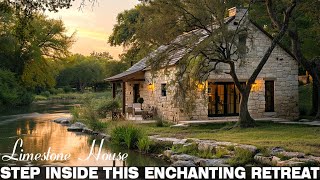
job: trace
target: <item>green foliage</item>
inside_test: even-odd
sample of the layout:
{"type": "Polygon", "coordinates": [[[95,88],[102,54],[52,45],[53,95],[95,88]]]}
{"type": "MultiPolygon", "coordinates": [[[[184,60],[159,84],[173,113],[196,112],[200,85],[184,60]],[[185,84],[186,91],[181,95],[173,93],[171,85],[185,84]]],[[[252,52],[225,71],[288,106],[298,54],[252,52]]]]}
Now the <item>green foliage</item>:
{"type": "Polygon", "coordinates": [[[189,143],[191,144],[183,145],[175,145],[172,147],[172,151],[179,153],[182,153],[197,156],[201,158],[214,158],[215,156],[213,152],[209,150],[204,150],[202,151],[198,150],[198,144],[196,143],[189,143]]]}
{"type": "Polygon", "coordinates": [[[309,85],[299,86],[299,107],[300,115],[302,116],[306,116],[310,115],[312,108],[312,84],[307,84],[309,85]]]}
{"type": "Polygon", "coordinates": [[[40,93],[40,95],[46,97],[48,97],[52,94],[48,91],[44,91],[40,93]]]}
{"type": "Polygon", "coordinates": [[[228,160],[228,164],[230,164],[232,166],[244,166],[248,164],[253,163],[254,161],[253,156],[254,158],[254,153],[251,152],[251,151],[244,149],[238,148],[236,149],[235,150],[235,156],[228,160]]]}
{"type": "Polygon", "coordinates": [[[0,69],[0,104],[7,106],[26,105],[30,104],[33,100],[33,95],[25,90],[19,83],[15,76],[15,74],[9,71],[0,69]]]}
{"type": "Polygon", "coordinates": [[[145,134],[141,131],[143,130],[131,124],[125,124],[123,125],[119,125],[114,128],[111,133],[112,141],[114,143],[117,145],[124,145],[129,149],[133,149],[137,148],[137,144],[140,139],[144,138],[145,134]]]}
{"type": "Polygon", "coordinates": [[[229,151],[225,148],[218,147],[220,148],[216,148],[215,153],[215,157],[218,158],[222,158],[230,153],[228,152],[229,151]]]}
{"type": "Polygon", "coordinates": [[[108,116],[106,115],[111,113],[117,111],[120,109],[120,105],[119,101],[113,99],[111,100],[102,102],[104,103],[99,104],[99,106],[97,110],[97,112],[99,115],[99,117],[106,118],[104,117],[108,116]]]}
{"type": "Polygon", "coordinates": [[[149,138],[148,136],[143,136],[145,137],[140,138],[137,143],[137,145],[138,149],[142,152],[148,152],[150,148],[150,146],[152,142],[149,138]]]}

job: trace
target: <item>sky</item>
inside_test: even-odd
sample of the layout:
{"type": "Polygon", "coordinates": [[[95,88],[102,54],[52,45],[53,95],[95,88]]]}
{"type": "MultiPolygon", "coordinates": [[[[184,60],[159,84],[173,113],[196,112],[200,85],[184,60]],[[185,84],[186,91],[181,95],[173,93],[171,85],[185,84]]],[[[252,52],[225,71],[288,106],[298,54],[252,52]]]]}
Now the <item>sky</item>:
{"type": "Polygon", "coordinates": [[[72,35],[75,31],[75,39],[76,41],[70,50],[73,53],[79,53],[85,55],[89,55],[92,51],[101,52],[109,52],[115,59],[119,59],[118,55],[123,52],[123,47],[111,47],[107,42],[109,36],[111,35],[114,24],[116,24],[116,18],[119,13],[132,8],[139,3],[138,0],[97,0],[97,3],[93,5],[87,2],[85,7],[79,10],[81,0],[76,0],[73,5],[70,9],[65,9],[61,10],[57,13],[49,12],[45,13],[51,18],[64,20],[63,21],[67,29],[67,34],[72,35]]]}

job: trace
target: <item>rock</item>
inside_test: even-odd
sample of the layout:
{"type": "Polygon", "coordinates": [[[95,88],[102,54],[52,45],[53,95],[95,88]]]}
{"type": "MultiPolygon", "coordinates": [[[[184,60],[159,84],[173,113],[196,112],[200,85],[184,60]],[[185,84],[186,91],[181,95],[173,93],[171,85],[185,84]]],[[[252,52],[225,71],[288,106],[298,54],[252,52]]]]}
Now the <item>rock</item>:
{"type": "Polygon", "coordinates": [[[175,162],[170,166],[188,167],[197,166],[191,161],[177,161],[175,162]]]}
{"type": "Polygon", "coordinates": [[[293,158],[288,161],[291,161],[302,162],[306,165],[314,165],[319,163],[316,161],[316,160],[308,158],[293,158]]]}
{"type": "Polygon", "coordinates": [[[77,122],[73,124],[66,130],[76,132],[82,132],[84,128],[85,130],[86,126],[85,124],[84,126],[84,124],[80,122],[77,122]]]}
{"type": "Polygon", "coordinates": [[[58,118],[54,120],[53,121],[53,122],[61,124],[70,124],[72,119],[71,117],[60,117],[62,118],[58,118]]]}
{"type": "Polygon", "coordinates": [[[159,142],[164,142],[174,144],[183,144],[185,143],[187,139],[183,139],[171,138],[165,138],[164,136],[164,138],[156,136],[150,136],[149,138],[154,141],[159,142]]]}
{"type": "Polygon", "coordinates": [[[278,147],[275,147],[270,150],[271,152],[270,151],[271,155],[277,155],[279,153],[284,152],[286,151],[282,148],[278,147]]]}
{"type": "Polygon", "coordinates": [[[209,151],[207,150],[211,151],[218,146],[217,145],[217,144],[211,141],[200,141],[198,144],[198,150],[201,151],[209,151]]]}
{"type": "Polygon", "coordinates": [[[254,156],[254,160],[258,163],[262,165],[275,166],[280,160],[281,159],[275,156],[266,157],[261,154],[258,154],[254,156]]]}
{"type": "Polygon", "coordinates": [[[110,135],[106,135],[103,139],[106,141],[111,141],[111,136],[110,135]]]}
{"type": "Polygon", "coordinates": [[[86,128],[84,128],[82,132],[88,134],[92,134],[93,132],[93,130],[86,128]]]}
{"type": "Polygon", "coordinates": [[[299,162],[287,160],[288,161],[279,161],[276,166],[285,167],[291,167],[298,166],[302,166],[306,163],[302,162],[299,162]]]}
{"type": "Polygon", "coordinates": [[[227,142],[216,142],[214,143],[220,146],[237,146],[238,144],[237,143],[227,142]]]}
{"type": "Polygon", "coordinates": [[[306,157],[315,161],[319,164],[320,164],[320,157],[310,156],[306,157]]]}
{"type": "Polygon", "coordinates": [[[197,158],[194,156],[193,156],[185,154],[181,154],[179,155],[171,155],[170,160],[172,161],[170,162],[181,161],[190,161],[195,162],[193,161],[197,158]]]}
{"type": "Polygon", "coordinates": [[[200,161],[199,165],[203,167],[210,167],[208,166],[213,167],[226,166],[230,166],[226,164],[226,159],[203,159],[201,160],[200,161]]]}
{"type": "Polygon", "coordinates": [[[302,158],[306,155],[304,153],[298,152],[281,152],[277,154],[284,156],[285,157],[292,158],[296,158],[294,157],[298,158],[302,158]]]}
{"type": "Polygon", "coordinates": [[[239,149],[237,148],[247,150],[253,153],[256,153],[257,149],[257,147],[252,145],[239,145],[234,147],[236,148],[234,149],[239,149]]]}
{"type": "Polygon", "coordinates": [[[163,153],[164,157],[168,158],[168,159],[172,158],[170,157],[175,154],[172,150],[165,150],[163,153]]]}
{"type": "Polygon", "coordinates": [[[96,138],[103,139],[107,136],[107,135],[103,133],[100,133],[96,135],[98,137],[96,138]]]}

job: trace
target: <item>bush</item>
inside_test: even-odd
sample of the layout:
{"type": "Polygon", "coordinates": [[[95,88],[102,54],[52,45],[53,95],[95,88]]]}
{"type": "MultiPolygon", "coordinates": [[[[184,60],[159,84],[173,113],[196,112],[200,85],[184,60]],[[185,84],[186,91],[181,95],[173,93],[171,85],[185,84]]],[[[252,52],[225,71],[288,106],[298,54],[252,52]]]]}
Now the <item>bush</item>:
{"type": "Polygon", "coordinates": [[[137,144],[140,139],[144,138],[145,135],[140,128],[137,127],[129,124],[130,125],[126,124],[125,125],[121,125],[116,127],[112,130],[111,136],[112,138],[112,142],[117,145],[125,145],[128,149],[132,149],[137,148],[137,144]]]}
{"type": "Polygon", "coordinates": [[[150,139],[148,138],[150,137],[144,136],[138,140],[137,145],[137,146],[140,151],[147,152],[149,151],[151,143],[152,143],[150,139]]]}
{"type": "Polygon", "coordinates": [[[215,157],[218,158],[222,158],[227,155],[229,154],[228,150],[224,148],[216,148],[216,150],[215,157]]]}
{"type": "Polygon", "coordinates": [[[14,73],[11,72],[6,70],[0,70],[0,103],[4,106],[9,106],[26,105],[30,104],[33,100],[33,95],[27,91],[26,91],[24,87],[20,85],[20,84],[16,78],[14,73]]]}
{"type": "Polygon", "coordinates": [[[117,111],[120,109],[120,103],[118,101],[114,100],[109,100],[111,101],[106,101],[100,104],[97,110],[97,112],[99,116],[99,117],[104,118],[108,115],[107,114],[117,111]]]}
{"type": "Polygon", "coordinates": [[[228,163],[232,166],[244,166],[248,164],[253,163],[254,161],[253,156],[254,158],[254,153],[251,152],[251,151],[244,149],[237,148],[236,150],[235,148],[235,156],[228,160],[228,163]]]}
{"type": "Polygon", "coordinates": [[[69,86],[65,86],[64,88],[63,86],[63,90],[65,93],[69,93],[73,91],[73,89],[69,86]]]}
{"type": "Polygon", "coordinates": [[[45,92],[41,92],[40,95],[43,96],[48,97],[52,94],[48,91],[43,91],[45,92]]]}

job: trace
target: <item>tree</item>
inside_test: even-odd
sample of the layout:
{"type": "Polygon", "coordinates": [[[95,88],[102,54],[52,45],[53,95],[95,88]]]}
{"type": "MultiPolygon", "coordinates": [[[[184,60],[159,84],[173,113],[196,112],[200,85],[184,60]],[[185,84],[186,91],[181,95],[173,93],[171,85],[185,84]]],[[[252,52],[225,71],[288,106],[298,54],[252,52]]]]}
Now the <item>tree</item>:
{"type": "MultiPolygon", "coordinates": [[[[291,14],[296,5],[295,1],[291,2],[286,9],[281,24],[281,29],[274,36],[271,44],[254,71],[249,78],[245,85],[241,84],[236,73],[236,64],[243,60],[241,52],[241,45],[237,39],[242,35],[246,35],[249,30],[246,25],[246,11],[235,29],[230,28],[226,22],[225,15],[229,4],[220,1],[196,0],[154,0],[144,6],[142,12],[145,24],[139,31],[148,39],[166,44],[169,44],[169,48],[165,48],[160,54],[159,58],[152,58],[149,62],[153,69],[158,69],[170,64],[170,62],[166,62],[164,57],[170,55],[170,51],[179,50],[187,53],[180,59],[178,64],[179,68],[175,82],[180,89],[176,92],[176,99],[183,101],[190,98],[196,88],[197,84],[206,81],[210,73],[215,71],[219,63],[228,65],[230,71],[226,72],[230,74],[236,86],[241,93],[240,114],[238,124],[241,127],[253,127],[255,122],[248,111],[248,99],[252,86],[263,67],[267,61],[273,50],[280,41],[286,32],[291,14]],[[177,34],[181,34],[186,33],[180,38],[176,38],[177,34]]],[[[251,3],[248,8],[250,9],[251,3]]]]}
{"type": "MultiPolygon", "coordinates": [[[[315,116],[315,120],[320,120],[320,53],[318,49],[320,42],[320,35],[319,37],[320,30],[319,21],[320,17],[318,11],[320,7],[320,3],[316,0],[307,0],[296,3],[298,4],[297,9],[292,18],[292,22],[289,27],[288,31],[288,35],[291,49],[296,59],[309,73],[313,79],[313,109],[315,116]]],[[[274,2],[271,0],[266,0],[267,12],[269,19],[272,23],[274,29],[278,30],[281,28],[281,24],[279,21],[279,10],[274,6],[274,2]]]]}
{"type": "Polygon", "coordinates": [[[83,92],[84,91],[86,87],[93,86],[95,82],[102,81],[104,77],[105,77],[103,73],[104,71],[103,65],[96,58],[95,60],[81,55],[76,55],[73,57],[70,58],[76,60],[72,61],[71,59],[71,64],[69,65],[60,72],[57,79],[59,87],[60,86],[71,86],[75,87],[79,91],[83,92]]]}
{"type": "Polygon", "coordinates": [[[112,46],[123,46],[126,50],[126,52],[120,55],[121,60],[127,64],[128,66],[132,64],[137,62],[151,52],[155,47],[153,43],[150,43],[144,40],[139,40],[144,37],[137,34],[136,29],[144,24],[142,17],[141,19],[140,5],[137,5],[136,7],[130,10],[127,10],[117,15],[117,24],[113,27],[113,32],[109,38],[108,43],[112,46]]]}
{"type": "Polygon", "coordinates": [[[48,19],[45,15],[34,14],[32,19],[23,28],[18,15],[14,14],[15,11],[12,7],[8,6],[8,11],[1,11],[1,17],[3,20],[0,29],[1,34],[0,39],[0,44],[1,48],[0,53],[1,60],[0,64],[0,68],[7,69],[15,73],[20,79],[26,87],[33,89],[36,87],[40,87],[45,88],[54,86],[55,83],[54,70],[50,68],[49,64],[52,65],[51,61],[58,61],[69,54],[69,48],[73,42],[73,37],[65,36],[66,29],[62,21],[58,20],[48,19]]]}

